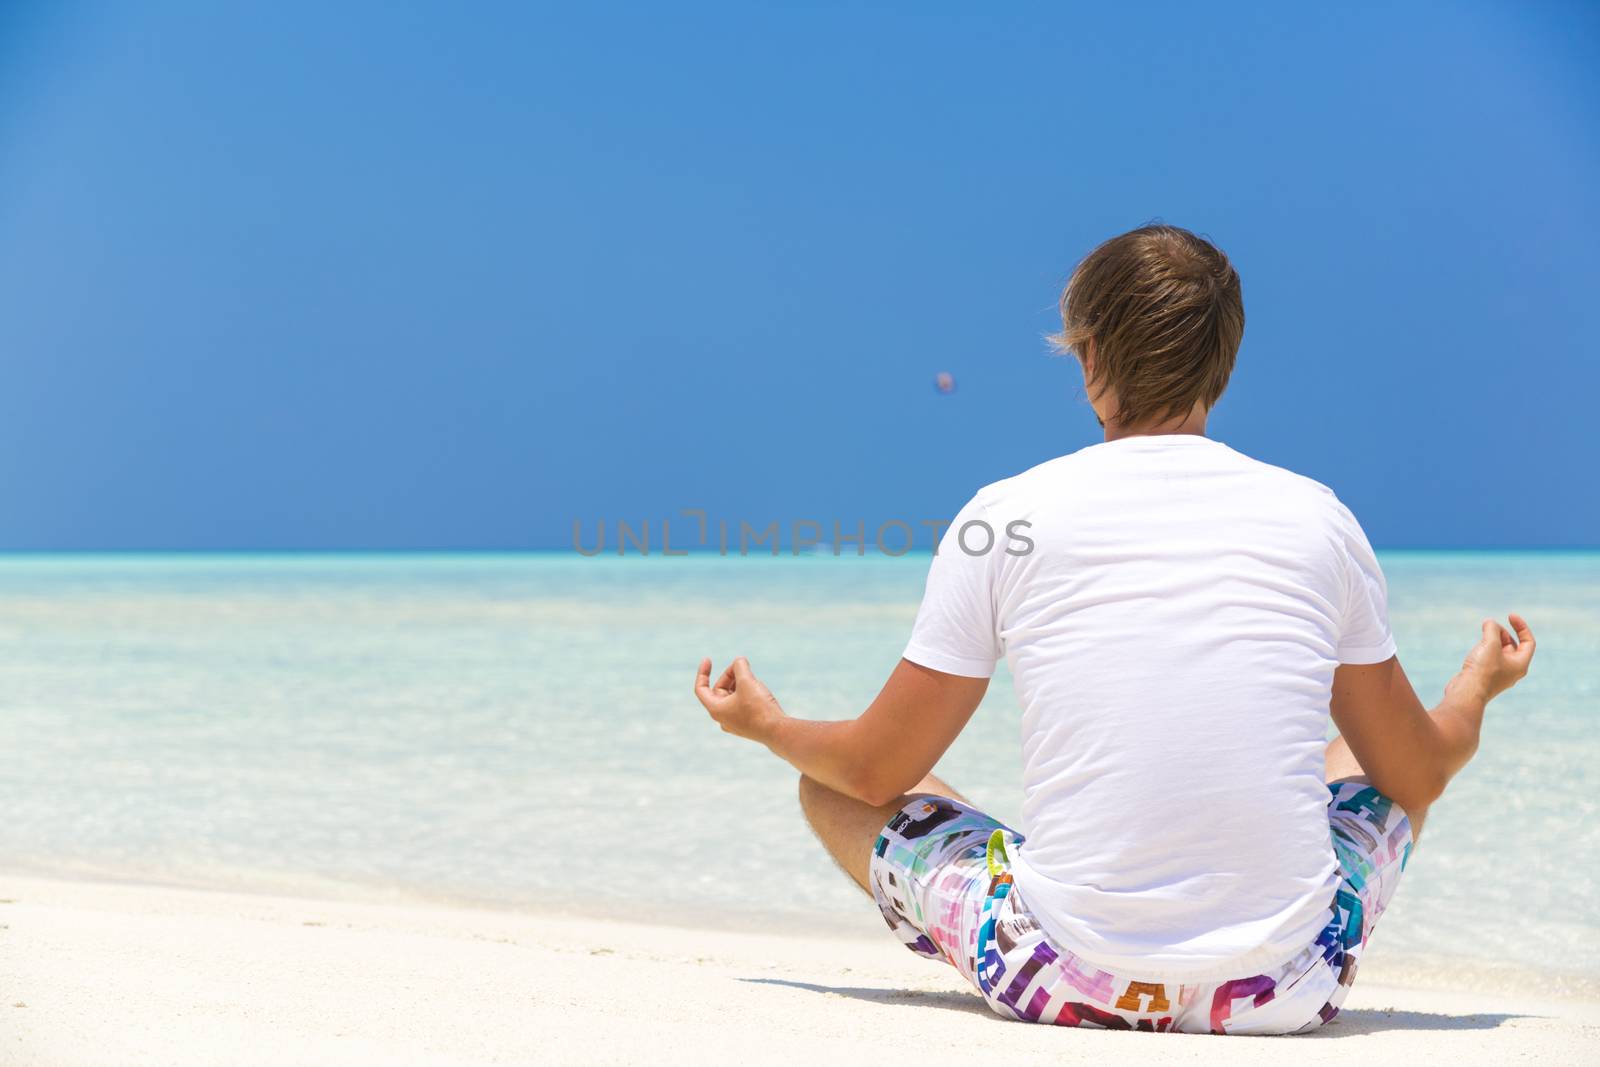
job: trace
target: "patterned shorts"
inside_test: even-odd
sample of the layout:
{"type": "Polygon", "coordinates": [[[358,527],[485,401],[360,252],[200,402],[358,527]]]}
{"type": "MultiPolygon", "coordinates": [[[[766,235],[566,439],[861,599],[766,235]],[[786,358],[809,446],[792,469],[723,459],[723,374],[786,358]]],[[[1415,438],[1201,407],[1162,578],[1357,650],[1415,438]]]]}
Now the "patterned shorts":
{"type": "Polygon", "coordinates": [[[1332,839],[1342,878],[1331,904],[1333,918],[1314,941],[1292,960],[1269,973],[1206,984],[1180,985],[1109,973],[1049,941],[1014,889],[1007,850],[1023,839],[990,817],[958,800],[925,796],[907,803],[889,822],[877,840],[870,867],[872,892],[890,927],[913,952],[950,962],[980,991],[992,1009],[1003,1016],[1034,1022],[1136,1030],[1242,1034],[1284,1034],[1312,1030],[1335,1016],[1352,983],[1363,948],[1393,894],[1412,847],[1409,823],[1401,809],[1369,785],[1349,782],[1330,785],[1329,817],[1332,839]]]}

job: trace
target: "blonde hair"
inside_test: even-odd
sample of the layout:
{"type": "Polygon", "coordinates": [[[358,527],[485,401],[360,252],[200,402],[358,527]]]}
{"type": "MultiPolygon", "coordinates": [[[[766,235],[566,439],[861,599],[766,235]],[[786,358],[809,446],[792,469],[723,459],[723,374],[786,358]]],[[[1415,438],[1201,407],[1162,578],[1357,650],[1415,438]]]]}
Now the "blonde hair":
{"type": "Polygon", "coordinates": [[[1118,407],[1110,417],[1122,425],[1141,425],[1187,414],[1197,403],[1209,410],[1223,394],[1232,371],[1245,326],[1240,280],[1225,254],[1210,242],[1182,228],[1158,224],[1141,227],[1103,242],[1077,265],[1060,299],[1063,331],[1048,338],[1057,349],[1083,358],[1092,342],[1094,359],[1087,384],[1091,396],[1109,387],[1118,407]]]}

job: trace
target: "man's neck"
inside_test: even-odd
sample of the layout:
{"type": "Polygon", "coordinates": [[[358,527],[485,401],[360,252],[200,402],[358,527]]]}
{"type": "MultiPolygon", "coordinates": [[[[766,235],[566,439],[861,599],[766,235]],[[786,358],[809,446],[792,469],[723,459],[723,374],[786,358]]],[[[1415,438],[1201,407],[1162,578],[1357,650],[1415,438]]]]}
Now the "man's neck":
{"type": "Polygon", "coordinates": [[[1129,426],[1109,422],[1103,426],[1105,441],[1109,442],[1127,437],[1142,436],[1177,435],[1206,436],[1207,411],[1198,407],[1185,416],[1158,422],[1150,422],[1129,426]]]}

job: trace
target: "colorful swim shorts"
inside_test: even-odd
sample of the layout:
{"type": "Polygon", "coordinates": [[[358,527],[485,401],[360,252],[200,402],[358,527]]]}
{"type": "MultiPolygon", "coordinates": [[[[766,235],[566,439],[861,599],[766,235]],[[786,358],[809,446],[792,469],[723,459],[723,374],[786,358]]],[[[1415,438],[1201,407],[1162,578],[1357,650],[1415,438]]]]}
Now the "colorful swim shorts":
{"type": "Polygon", "coordinates": [[[948,961],[976,987],[992,1009],[1003,1016],[1032,1022],[1123,1029],[1231,1034],[1281,1034],[1311,1031],[1335,1016],[1353,982],[1359,957],[1393,894],[1413,844],[1405,812],[1369,785],[1347,782],[1330,786],[1329,817],[1333,845],[1342,876],[1331,905],[1332,919],[1316,939],[1292,960],[1271,972],[1216,983],[1184,985],[1110,973],[1052,943],[1028,911],[1012,881],[1008,853],[1023,837],[967,804],[941,797],[920,797],[906,804],[889,822],[877,840],[870,866],[871,890],[890,927],[913,952],[948,961]]]}

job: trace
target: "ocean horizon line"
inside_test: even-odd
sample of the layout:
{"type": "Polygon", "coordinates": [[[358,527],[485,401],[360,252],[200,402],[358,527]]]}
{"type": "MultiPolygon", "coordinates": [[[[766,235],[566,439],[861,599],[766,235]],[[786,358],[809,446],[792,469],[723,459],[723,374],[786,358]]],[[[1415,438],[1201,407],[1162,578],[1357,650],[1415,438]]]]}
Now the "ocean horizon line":
{"type": "MultiPolygon", "coordinates": [[[[371,557],[470,558],[567,557],[578,559],[774,559],[797,558],[879,559],[932,558],[932,547],[918,546],[893,554],[869,550],[861,554],[845,548],[835,553],[827,543],[797,551],[751,551],[744,554],[701,548],[689,548],[667,554],[654,547],[648,554],[631,548],[626,552],[581,553],[570,547],[537,546],[517,548],[479,547],[220,547],[170,548],[140,547],[52,548],[0,548],[0,561],[46,559],[201,558],[332,558],[371,557]]],[[[1409,554],[1582,556],[1600,554],[1600,545],[1500,545],[1486,546],[1406,544],[1374,544],[1375,551],[1386,554],[1409,554]]]]}

